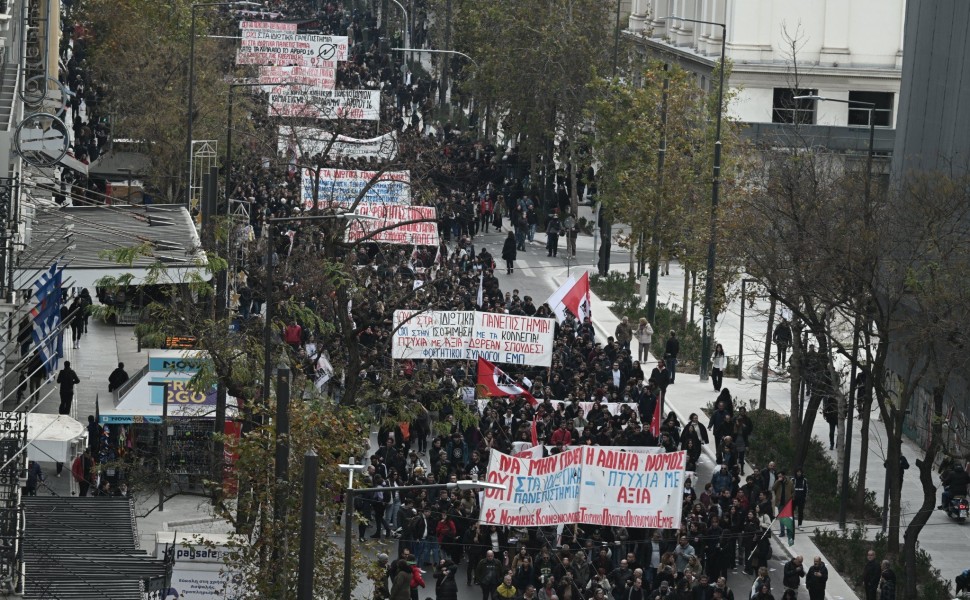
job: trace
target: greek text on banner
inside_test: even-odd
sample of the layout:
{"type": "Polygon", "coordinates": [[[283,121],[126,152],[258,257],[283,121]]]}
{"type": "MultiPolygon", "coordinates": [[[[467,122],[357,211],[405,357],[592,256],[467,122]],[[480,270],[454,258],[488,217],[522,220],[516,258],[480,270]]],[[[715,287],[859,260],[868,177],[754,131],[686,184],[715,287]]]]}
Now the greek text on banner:
{"type": "Polygon", "coordinates": [[[468,311],[427,311],[408,320],[415,313],[411,311],[395,311],[394,324],[402,324],[392,337],[392,359],[438,359],[475,360],[479,357],[497,363],[543,366],[551,367],[555,324],[554,319],[468,311]],[[460,328],[455,326],[459,314],[463,323],[460,328]],[[473,315],[472,322],[468,322],[468,315],[473,315]]]}
{"type": "Polygon", "coordinates": [[[481,514],[481,523],[509,526],[550,526],[562,524],[587,524],[620,527],[672,529],[679,527],[681,518],[686,452],[644,454],[625,452],[613,448],[584,446],[543,458],[517,458],[494,451],[490,453],[487,481],[503,485],[503,490],[485,490],[481,514]]]}

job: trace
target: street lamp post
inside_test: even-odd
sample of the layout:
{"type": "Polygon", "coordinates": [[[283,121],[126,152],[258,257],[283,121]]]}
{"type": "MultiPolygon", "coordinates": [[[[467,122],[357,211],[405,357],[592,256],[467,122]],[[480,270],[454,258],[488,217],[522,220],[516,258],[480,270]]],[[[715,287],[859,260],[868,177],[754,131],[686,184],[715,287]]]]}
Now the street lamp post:
{"type": "Polygon", "coordinates": [[[192,172],[192,145],[194,117],[193,113],[194,105],[194,70],[196,10],[198,8],[221,6],[233,6],[240,5],[259,6],[258,2],[251,2],[242,0],[227,2],[197,3],[191,5],[190,36],[189,70],[188,77],[187,120],[187,139],[186,143],[187,163],[186,177],[187,181],[186,196],[186,206],[190,206],[191,202],[192,172]]]}
{"type": "Polygon", "coordinates": [[[167,448],[168,426],[167,418],[168,414],[168,403],[169,381],[161,382],[152,381],[147,384],[152,387],[163,387],[162,411],[161,428],[159,444],[159,463],[160,471],[158,493],[158,508],[159,512],[164,512],[164,493],[168,478],[167,475],[167,448]]]}
{"type": "Polygon", "coordinates": [[[714,271],[716,255],[717,211],[719,198],[722,143],[721,138],[721,125],[723,109],[723,97],[726,43],[726,24],[716,22],[690,19],[679,17],[670,17],[671,20],[676,20],[721,27],[722,31],[718,98],[712,180],[710,230],[705,287],[705,300],[702,327],[702,344],[700,362],[700,377],[702,381],[708,380],[710,351],[713,325],[713,311],[714,271]]]}
{"type": "Polygon", "coordinates": [[[401,48],[391,48],[392,51],[406,52],[423,53],[451,54],[463,57],[473,63],[476,67],[480,65],[473,58],[466,54],[458,51],[449,50],[429,49],[401,48]]]}
{"type": "MultiPolygon", "coordinates": [[[[852,430],[855,390],[853,385],[857,376],[860,326],[858,314],[854,321],[854,333],[853,337],[851,369],[849,384],[849,397],[847,402],[845,446],[843,454],[842,475],[840,485],[839,524],[842,529],[846,529],[849,487],[849,475],[852,440],[852,430]]],[[[868,109],[869,133],[866,168],[866,175],[864,183],[864,195],[867,207],[865,214],[868,220],[869,211],[868,207],[871,197],[871,186],[874,151],[875,112],[876,104],[869,102],[847,99],[829,98],[816,95],[794,96],[793,100],[807,100],[836,102],[846,104],[850,106],[855,105],[868,109]]],[[[883,530],[885,533],[889,501],[888,476],[884,498],[883,530]]]]}
{"type": "MultiPolygon", "coordinates": [[[[353,519],[353,498],[355,494],[363,493],[384,492],[392,489],[385,487],[356,489],[348,488],[344,490],[345,505],[344,569],[341,600],[351,600],[352,523],[353,519]]],[[[475,480],[459,480],[461,481],[438,484],[433,484],[402,486],[393,488],[395,492],[404,492],[418,490],[440,490],[444,489],[451,490],[483,489],[504,490],[505,486],[500,484],[475,480]]]]}
{"type": "Polygon", "coordinates": [[[390,0],[400,8],[403,13],[404,19],[404,39],[405,53],[410,52],[411,40],[410,27],[410,23],[407,9],[397,0],[390,0]]]}

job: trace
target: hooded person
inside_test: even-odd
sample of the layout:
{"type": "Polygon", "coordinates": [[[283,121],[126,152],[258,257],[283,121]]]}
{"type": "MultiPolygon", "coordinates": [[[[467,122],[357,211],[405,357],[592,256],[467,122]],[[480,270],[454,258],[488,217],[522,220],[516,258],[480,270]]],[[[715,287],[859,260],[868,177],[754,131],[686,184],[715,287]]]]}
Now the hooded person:
{"type": "Polygon", "coordinates": [[[436,600],[458,600],[458,591],[457,584],[455,580],[455,574],[457,567],[452,560],[442,559],[436,567],[434,575],[436,582],[435,590],[436,594],[436,600]]]}

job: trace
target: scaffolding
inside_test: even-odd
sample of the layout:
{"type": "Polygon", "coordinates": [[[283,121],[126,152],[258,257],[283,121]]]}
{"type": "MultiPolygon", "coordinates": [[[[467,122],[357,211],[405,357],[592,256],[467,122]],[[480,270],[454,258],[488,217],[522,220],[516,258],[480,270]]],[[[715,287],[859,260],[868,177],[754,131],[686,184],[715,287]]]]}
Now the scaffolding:
{"type": "Polygon", "coordinates": [[[201,217],[200,202],[204,176],[209,173],[211,168],[218,166],[217,140],[193,140],[191,148],[192,161],[190,174],[189,207],[190,213],[197,224],[201,226],[201,217]]]}

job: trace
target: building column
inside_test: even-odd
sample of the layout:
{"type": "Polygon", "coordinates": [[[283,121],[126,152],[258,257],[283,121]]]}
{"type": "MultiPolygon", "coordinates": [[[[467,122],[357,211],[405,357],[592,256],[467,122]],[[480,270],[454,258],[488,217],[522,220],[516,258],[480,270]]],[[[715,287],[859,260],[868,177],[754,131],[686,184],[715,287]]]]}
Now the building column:
{"type": "Polygon", "coordinates": [[[848,66],[850,62],[850,54],[848,41],[849,35],[849,3],[844,0],[824,0],[824,37],[819,57],[819,64],[826,66],[832,66],[837,63],[842,66],[848,66]]]}
{"type": "Polygon", "coordinates": [[[648,6],[648,0],[633,0],[628,25],[629,30],[633,32],[642,32],[645,28],[645,23],[648,6]]]}

